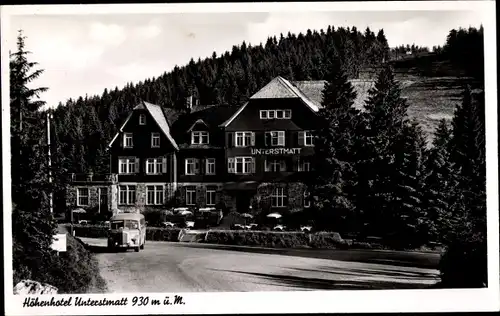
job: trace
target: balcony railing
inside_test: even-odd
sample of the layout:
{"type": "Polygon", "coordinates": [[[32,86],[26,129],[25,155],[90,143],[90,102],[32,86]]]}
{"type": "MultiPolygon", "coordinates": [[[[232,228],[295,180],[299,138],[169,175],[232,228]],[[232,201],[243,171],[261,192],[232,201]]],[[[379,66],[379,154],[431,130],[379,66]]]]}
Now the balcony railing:
{"type": "Polygon", "coordinates": [[[106,183],[117,183],[118,181],[118,175],[116,174],[91,174],[73,173],[68,176],[70,177],[69,178],[70,182],[85,182],[106,183]]]}

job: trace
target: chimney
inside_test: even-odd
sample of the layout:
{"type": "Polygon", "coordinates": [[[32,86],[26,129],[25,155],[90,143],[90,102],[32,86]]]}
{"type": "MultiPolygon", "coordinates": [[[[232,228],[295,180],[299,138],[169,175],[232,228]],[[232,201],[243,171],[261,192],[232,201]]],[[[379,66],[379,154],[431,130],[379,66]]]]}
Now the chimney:
{"type": "Polygon", "coordinates": [[[188,110],[192,109],[193,97],[192,95],[191,95],[187,97],[186,100],[186,105],[187,109],[190,109],[188,110]]]}

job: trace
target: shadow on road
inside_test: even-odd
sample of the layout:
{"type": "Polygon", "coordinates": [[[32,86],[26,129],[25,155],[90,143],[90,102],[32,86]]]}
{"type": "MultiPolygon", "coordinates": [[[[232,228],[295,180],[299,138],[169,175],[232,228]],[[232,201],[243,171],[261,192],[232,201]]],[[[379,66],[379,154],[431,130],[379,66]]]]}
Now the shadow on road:
{"type": "Polygon", "coordinates": [[[216,250],[235,251],[239,252],[269,254],[304,257],[310,258],[360,262],[365,263],[381,264],[404,267],[412,267],[426,269],[437,269],[439,264],[440,256],[438,253],[425,253],[398,251],[386,251],[368,250],[352,249],[348,250],[330,249],[289,249],[275,248],[277,249],[247,247],[228,245],[195,244],[179,243],[170,245],[180,247],[192,247],[216,250]]]}
{"type": "Polygon", "coordinates": [[[327,290],[371,290],[406,289],[425,289],[432,288],[432,285],[419,283],[405,283],[389,281],[384,281],[376,280],[372,281],[362,280],[333,280],[318,278],[302,277],[291,275],[279,275],[262,273],[225,270],[224,271],[257,277],[276,283],[275,285],[284,285],[302,289],[327,290]]]}

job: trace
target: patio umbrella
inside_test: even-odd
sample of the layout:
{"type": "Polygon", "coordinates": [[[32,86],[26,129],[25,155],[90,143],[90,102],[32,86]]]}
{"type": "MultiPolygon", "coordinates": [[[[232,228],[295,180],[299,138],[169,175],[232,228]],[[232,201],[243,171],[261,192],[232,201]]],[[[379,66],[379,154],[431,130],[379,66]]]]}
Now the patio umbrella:
{"type": "Polygon", "coordinates": [[[164,214],[168,216],[169,215],[173,215],[173,212],[170,210],[166,210],[165,209],[164,214]]]}
{"type": "Polygon", "coordinates": [[[274,218],[276,218],[277,219],[282,217],[282,215],[278,213],[271,213],[267,215],[267,217],[274,218]]]}
{"type": "Polygon", "coordinates": [[[252,218],[254,217],[250,214],[248,213],[244,213],[240,215],[241,217],[246,218],[252,218]]]}
{"type": "Polygon", "coordinates": [[[192,215],[192,212],[187,210],[183,210],[178,213],[183,216],[188,215],[192,215]]]}
{"type": "Polygon", "coordinates": [[[201,208],[198,210],[200,213],[209,212],[215,211],[215,208],[201,208]]]}
{"type": "Polygon", "coordinates": [[[74,210],[71,212],[79,214],[83,214],[87,213],[84,209],[80,208],[74,210]]]}

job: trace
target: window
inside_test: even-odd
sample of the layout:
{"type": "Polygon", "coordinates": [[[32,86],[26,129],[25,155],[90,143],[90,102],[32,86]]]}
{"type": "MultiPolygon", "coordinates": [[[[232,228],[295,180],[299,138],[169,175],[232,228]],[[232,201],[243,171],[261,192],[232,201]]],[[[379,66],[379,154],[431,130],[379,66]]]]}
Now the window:
{"type": "Polygon", "coordinates": [[[137,172],[136,167],[136,163],[138,159],[134,158],[120,158],[119,161],[119,174],[133,174],[137,172]]]}
{"type": "Polygon", "coordinates": [[[77,188],[77,206],[89,206],[89,188],[77,188]]]}
{"type": "Polygon", "coordinates": [[[235,132],[235,145],[236,147],[240,147],[255,146],[255,134],[252,132],[235,132]]]}
{"type": "Polygon", "coordinates": [[[144,114],[140,114],[139,117],[139,124],[142,125],[146,125],[146,115],[144,114]]]}
{"type": "Polygon", "coordinates": [[[146,193],[147,197],[146,204],[149,205],[162,205],[164,202],[164,189],[163,185],[149,185],[151,186],[146,186],[146,193]]]}
{"type": "Polygon", "coordinates": [[[209,142],[209,133],[206,131],[193,131],[192,134],[192,144],[208,144],[209,142]]]}
{"type": "Polygon", "coordinates": [[[233,158],[228,158],[228,173],[245,174],[254,173],[255,171],[255,163],[254,158],[250,157],[231,157],[233,158]]]}
{"type": "Polygon", "coordinates": [[[186,158],[185,161],[185,174],[188,175],[192,175],[199,174],[200,168],[199,163],[199,159],[191,158],[186,158]]]}
{"type": "Polygon", "coordinates": [[[310,161],[304,160],[299,160],[298,167],[298,171],[301,172],[309,172],[311,169],[311,165],[310,161]]]}
{"type": "Polygon", "coordinates": [[[207,187],[206,194],[206,204],[207,206],[211,206],[215,205],[216,189],[217,188],[211,187],[207,187]]]}
{"type": "Polygon", "coordinates": [[[277,146],[285,146],[285,131],[268,131],[270,132],[265,132],[265,139],[266,145],[277,146]]]}
{"type": "Polygon", "coordinates": [[[285,109],[287,110],[260,110],[260,119],[291,119],[291,114],[292,114],[290,109],[285,109]]]}
{"type": "Polygon", "coordinates": [[[313,141],[314,137],[311,131],[304,131],[304,145],[307,146],[313,146],[313,141]]]}
{"type": "Polygon", "coordinates": [[[207,158],[206,161],[206,166],[205,173],[208,175],[215,175],[216,172],[215,167],[215,158],[207,158]]]}
{"type": "Polygon", "coordinates": [[[272,207],[285,207],[286,201],[285,188],[275,188],[272,193],[271,195],[272,203],[272,207]]]}
{"type": "Polygon", "coordinates": [[[151,136],[151,147],[154,148],[159,148],[160,146],[160,133],[152,133],[151,136]]]}
{"type": "Polygon", "coordinates": [[[136,187],[133,185],[120,185],[119,188],[119,204],[124,205],[131,205],[135,204],[136,198],[136,187]]]}
{"type": "Polygon", "coordinates": [[[282,172],[286,171],[286,163],[284,160],[274,159],[269,159],[271,160],[266,160],[265,165],[265,171],[268,172],[282,172]]]}
{"type": "Polygon", "coordinates": [[[131,133],[124,133],[124,141],[123,143],[125,148],[132,148],[133,146],[133,134],[131,133]]]}
{"type": "Polygon", "coordinates": [[[163,163],[164,165],[163,159],[157,158],[148,158],[146,162],[146,174],[160,174],[164,172],[166,171],[164,170],[163,169],[163,163]]]}
{"type": "Polygon", "coordinates": [[[195,205],[196,197],[196,191],[195,187],[186,187],[186,205],[195,205]]]}
{"type": "Polygon", "coordinates": [[[310,192],[309,192],[306,190],[305,189],[303,194],[304,204],[304,208],[309,208],[311,205],[310,196],[310,192]]]}

